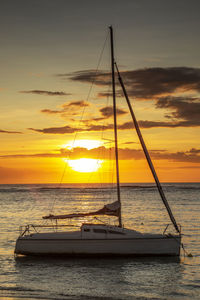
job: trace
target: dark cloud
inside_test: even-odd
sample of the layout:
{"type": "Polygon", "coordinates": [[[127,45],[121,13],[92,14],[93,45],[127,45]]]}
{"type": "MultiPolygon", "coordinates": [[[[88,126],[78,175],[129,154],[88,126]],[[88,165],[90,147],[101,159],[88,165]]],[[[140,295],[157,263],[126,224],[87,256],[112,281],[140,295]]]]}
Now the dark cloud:
{"type": "Polygon", "coordinates": [[[0,133],[4,133],[13,134],[22,134],[22,132],[15,131],[11,131],[3,130],[0,129],[0,133]]]}
{"type": "Polygon", "coordinates": [[[125,145],[134,144],[138,144],[138,142],[124,142],[123,144],[125,145]]]}
{"type": "Polygon", "coordinates": [[[175,120],[174,119],[190,122],[193,124],[197,124],[198,127],[200,124],[200,98],[188,97],[175,97],[169,96],[167,97],[162,97],[157,100],[156,104],[156,108],[167,109],[173,110],[174,111],[170,113],[165,116],[169,119],[175,120]]]}
{"type": "Polygon", "coordinates": [[[56,96],[66,96],[71,95],[70,93],[66,93],[61,91],[62,92],[56,91],[52,91],[36,90],[31,90],[29,91],[20,91],[20,93],[28,93],[41,95],[56,96]]]}
{"type": "MultiPolygon", "coordinates": [[[[101,113],[102,117],[100,117],[84,120],[83,121],[85,124],[89,124],[94,121],[96,122],[104,120],[110,118],[112,115],[113,117],[113,107],[111,106],[107,106],[102,108],[98,111],[101,113]]],[[[118,116],[120,116],[126,114],[127,114],[127,110],[126,112],[125,110],[116,108],[116,112],[118,116]]],[[[111,128],[112,128],[114,127],[110,127],[111,125],[108,126],[111,128]]],[[[101,127],[102,129],[102,126],[101,127]]]]}
{"type": "Polygon", "coordinates": [[[168,122],[150,121],[139,121],[140,127],[143,128],[148,128],[163,127],[168,128],[185,127],[196,127],[200,126],[200,120],[199,122],[187,121],[173,122],[168,122]]]}
{"type": "Polygon", "coordinates": [[[87,83],[93,83],[97,85],[110,85],[111,81],[111,76],[110,72],[98,71],[98,72],[95,70],[90,69],[92,70],[86,70],[78,71],[71,73],[60,74],[56,74],[56,76],[61,78],[64,79],[70,79],[74,81],[82,82],[87,83]]]}
{"type": "Polygon", "coordinates": [[[123,130],[129,129],[133,129],[134,127],[134,125],[132,121],[130,122],[126,122],[122,124],[120,124],[118,125],[118,129],[123,130]]]}
{"type": "Polygon", "coordinates": [[[74,106],[77,107],[75,106],[82,107],[86,107],[90,105],[88,102],[84,101],[73,101],[67,104],[64,104],[63,107],[70,107],[74,106]]]}
{"type": "MultiPolygon", "coordinates": [[[[112,116],[113,114],[113,108],[112,106],[108,106],[106,107],[102,107],[104,108],[100,109],[101,114],[106,118],[108,118],[112,116]]],[[[122,115],[127,114],[127,111],[126,111],[122,109],[117,109],[119,108],[116,109],[117,115],[122,115]]]]}
{"type": "MultiPolygon", "coordinates": [[[[97,97],[100,98],[105,98],[112,97],[112,93],[110,92],[102,92],[98,93],[97,97]]],[[[118,97],[122,97],[123,95],[122,91],[118,90],[116,90],[116,96],[118,97]]]]}
{"type": "Polygon", "coordinates": [[[104,125],[91,125],[87,127],[88,128],[84,130],[86,131],[97,131],[108,130],[112,130],[114,128],[113,124],[106,124],[104,125]]]}
{"type": "Polygon", "coordinates": [[[193,154],[197,154],[200,153],[200,149],[191,148],[190,150],[185,153],[193,154]]]}
{"type": "MultiPolygon", "coordinates": [[[[155,107],[160,109],[164,109],[175,110],[165,115],[167,121],[160,121],[140,120],[138,121],[140,128],[152,128],[161,127],[165,128],[188,127],[195,127],[200,126],[200,100],[197,98],[187,98],[187,100],[182,97],[174,97],[162,97],[157,99],[156,102],[155,107]]],[[[98,130],[102,130],[102,125],[92,125],[91,122],[96,121],[100,121],[108,118],[112,116],[113,110],[112,112],[112,107],[105,107],[99,110],[103,116],[102,117],[85,120],[84,121],[85,124],[90,124],[90,128],[87,129],[96,131],[98,130]]],[[[134,125],[132,121],[118,124],[118,130],[125,130],[134,128],[134,125]]],[[[125,110],[117,109],[117,114],[121,115],[128,113],[125,110]]],[[[104,130],[112,129],[113,128],[112,124],[104,125],[104,130]]]]}
{"type": "Polygon", "coordinates": [[[87,126],[84,128],[77,128],[69,126],[55,127],[44,128],[44,129],[29,128],[27,129],[37,132],[47,134],[68,134],[76,132],[92,131],[96,131],[109,130],[113,129],[113,124],[109,124],[105,125],[91,125],[87,126]]]}
{"type": "MultiPolygon", "coordinates": [[[[57,127],[53,127],[41,129],[29,128],[27,129],[32,130],[40,133],[51,134],[64,134],[77,132],[92,131],[96,132],[99,131],[113,130],[114,127],[113,124],[92,124],[91,121],[99,121],[104,119],[106,118],[95,118],[97,119],[86,120],[81,123],[85,126],[81,128],[77,128],[66,125],[67,126],[57,127]]],[[[200,121],[181,121],[175,122],[153,121],[147,121],[149,120],[144,121],[140,120],[139,122],[140,128],[146,128],[144,129],[161,127],[166,128],[187,127],[193,127],[200,126],[200,121]]],[[[118,125],[118,130],[123,130],[134,129],[134,125],[132,121],[128,122],[126,122],[118,125]]]]}
{"type": "Polygon", "coordinates": [[[76,129],[78,128],[74,128],[69,126],[65,126],[61,127],[53,127],[41,129],[29,128],[27,129],[37,132],[47,134],[66,134],[73,133],[80,130],[76,129]]]}
{"type": "Polygon", "coordinates": [[[59,110],[54,110],[48,109],[44,109],[40,111],[40,112],[48,114],[59,114],[63,111],[59,110]]]}
{"type": "MultiPolygon", "coordinates": [[[[155,100],[156,102],[155,107],[158,109],[168,109],[169,111],[165,116],[165,120],[163,121],[139,120],[138,123],[141,128],[152,128],[161,127],[166,128],[189,127],[195,127],[200,126],[200,99],[195,97],[181,97],[169,96],[167,97],[160,97],[155,100]]],[[[109,130],[113,129],[113,124],[103,124],[105,125],[94,124],[92,123],[107,119],[112,116],[113,110],[111,106],[106,106],[99,110],[102,116],[102,117],[85,120],[81,123],[85,124],[85,128],[77,129],[77,131],[96,131],[109,130]]],[[[70,107],[81,106],[88,106],[88,104],[83,101],[79,101],[77,102],[72,102],[63,105],[63,109],[59,111],[46,109],[41,111],[44,113],[53,114],[59,114],[63,117],[70,107]]],[[[31,129],[39,132],[48,133],[73,133],[76,129],[69,126],[65,126],[58,129],[53,128],[39,129],[31,129]]],[[[117,125],[119,130],[125,130],[134,128],[133,122],[131,121],[117,125]]],[[[126,111],[121,109],[117,109],[117,115],[123,115],[127,113],[126,111]]],[[[75,115],[77,111],[75,108],[75,115]]]]}
{"type": "MultiPolygon", "coordinates": [[[[171,128],[178,127],[191,127],[200,126],[200,120],[199,116],[200,108],[200,99],[195,97],[189,96],[187,92],[196,93],[200,92],[200,68],[178,67],[171,67],[169,68],[150,68],[126,71],[122,71],[121,75],[128,91],[130,97],[134,96],[137,99],[148,100],[150,99],[155,101],[155,107],[158,109],[163,109],[168,110],[164,121],[140,120],[139,123],[142,128],[165,127],[171,128]],[[185,96],[183,97],[176,97],[174,94],[180,92],[185,96]]],[[[97,73],[93,70],[86,70],[84,71],[80,71],[69,74],[59,74],[59,76],[73,80],[88,83],[93,82],[97,85],[106,86],[110,83],[110,73],[101,71],[97,73]]],[[[124,123],[119,126],[120,129],[128,129],[132,127],[131,123],[124,123]]],[[[103,92],[98,95],[104,97],[111,96],[109,92],[103,92]]],[[[99,117],[96,121],[102,120],[99,117]]],[[[120,91],[116,92],[121,95],[120,91]]]]}
{"type": "MultiPolygon", "coordinates": [[[[89,124],[88,126],[87,122],[82,122],[85,123],[85,127],[79,128],[72,127],[67,125],[66,126],[58,127],[51,127],[42,129],[28,128],[30,130],[41,133],[50,134],[64,134],[77,132],[92,131],[112,130],[114,128],[113,124],[106,124],[102,125],[94,124],[89,124]]],[[[117,126],[119,130],[124,130],[129,129],[134,127],[132,122],[127,122],[117,126]]]]}
{"type": "MultiPolygon", "coordinates": [[[[134,70],[126,71],[122,71],[121,75],[126,86],[128,90],[129,95],[139,98],[151,99],[154,97],[173,93],[178,89],[184,91],[200,91],[200,68],[180,67],[171,67],[169,68],[149,68],[134,70]]],[[[83,71],[79,71],[69,74],[59,74],[58,76],[65,78],[68,78],[74,81],[89,83],[93,82],[97,85],[107,86],[110,82],[110,73],[106,72],[98,72],[97,74],[95,70],[87,70],[83,71]]]]}
{"type": "Polygon", "coordinates": [[[156,121],[147,121],[149,120],[144,121],[140,120],[139,123],[140,127],[143,128],[152,128],[159,127],[168,128],[185,127],[193,127],[200,126],[200,121],[196,122],[194,121],[182,121],[174,122],[156,121]]]}

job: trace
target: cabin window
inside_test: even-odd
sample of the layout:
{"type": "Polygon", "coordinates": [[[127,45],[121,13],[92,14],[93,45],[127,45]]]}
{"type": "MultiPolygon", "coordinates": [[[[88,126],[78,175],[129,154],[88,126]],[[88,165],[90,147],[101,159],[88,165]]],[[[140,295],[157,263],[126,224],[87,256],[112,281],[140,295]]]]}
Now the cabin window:
{"type": "Polygon", "coordinates": [[[108,232],[104,229],[94,229],[93,231],[96,233],[106,233],[108,232]]]}
{"type": "Polygon", "coordinates": [[[84,232],[90,232],[90,229],[86,228],[85,227],[84,232]]]}
{"type": "Polygon", "coordinates": [[[122,232],[115,231],[111,230],[107,231],[112,234],[116,234],[123,235],[125,234],[122,232]]]}

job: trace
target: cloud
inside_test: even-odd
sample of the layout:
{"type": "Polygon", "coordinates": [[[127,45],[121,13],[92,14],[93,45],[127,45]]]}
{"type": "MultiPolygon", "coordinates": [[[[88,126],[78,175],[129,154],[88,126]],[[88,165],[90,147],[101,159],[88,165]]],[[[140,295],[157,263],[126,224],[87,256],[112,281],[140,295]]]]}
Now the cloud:
{"type": "Polygon", "coordinates": [[[159,159],[171,160],[172,161],[181,162],[196,163],[200,163],[200,155],[199,155],[195,153],[190,153],[190,151],[186,151],[186,152],[166,153],[160,153],[158,152],[154,154],[152,152],[152,158],[159,159]]]}
{"type": "Polygon", "coordinates": [[[76,108],[76,106],[80,107],[84,107],[89,106],[89,105],[90,104],[85,101],[73,101],[67,104],[64,104],[63,107],[68,107],[75,106],[76,108]]]}
{"type": "Polygon", "coordinates": [[[200,121],[197,122],[189,121],[172,122],[168,122],[150,121],[139,121],[140,127],[143,128],[148,128],[163,127],[168,128],[185,127],[195,127],[200,126],[200,121]]]}
{"type": "Polygon", "coordinates": [[[132,121],[130,122],[126,122],[122,124],[120,124],[118,125],[118,129],[123,130],[129,129],[133,129],[134,127],[134,125],[132,121]]]}
{"type": "Polygon", "coordinates": [[[4,155],[0,155],[0,158],[28,158],[54,158],[63,157],[61,153],[38,153],[36,154],[18,154],[4,155]]]}
{"type": "Polygon", "coordinates": [[[192,121],[182,121],[174,122],[150,121],[147,120],[145,121],[140,120],[139,123],[140,127],[143,128],[152,128],[159,127],[168,128],[185,127],[195,127],[200,126],[200,121],[196,122],[192,121]]]}
{"type": "Polygon", "coordinates": [[[77,112],[77,108],[86,107],[90,105],[88,102],[84,101],[72,101],[68,103],[64,103],[62,106],[62,109],[58,110],[44,109],[40,111],[40,112],[53,115],[54,114],[59,114],[60,116],[65,118],[67,116],[72,115],[76,115],[81,113],[78,110],[77,112]]]}
{"type": "Polygon", "coordinates": [[[193,154],[197,154],[200,153],[200,149],[191,148],[190,150],[185,153],[193,154]]]}
{"type": "Polygon", "coordinates": [[[95,85],[110,85],[111,81],[111,76],[110,72],[102,71],[98,71],[90,69],[91,70],[85,70],[77,71],[72,73],[56,74],[56,76],[61,78],[64,79],[69,79],[75,81],[86,83],[93,83],[93,81],[95,85]]]}
{"type": "MultiPolygon", "coordinates": [[[[113,107],[111,106],[108,106],[101,108],[100,111],[103,116],[103,117],[108,118],[112,116],[113,116],[113,107]]],[[[122,115],[127,114],[127,111],[126,111],[122,109],[117,109],[119,108],[116,109],[117,115],[122,115]]]]}
{"type": "Polygon", "coordinates": [[[67,93],[60,91],[61,92],[57,91],[52,91],[36,90],[31,90],[29,91],[20,91],[20,93],[28,93],[40,95],[55,96],[67,96],[72,94],[68,93],[67,93]]]}
{"type": "Polygon", "coordinates": [[[74,128],[70,126],[65,126],[61,127],[53,127],[41,129],[29,128],[27,129],[30,130],[41,133],[48,134],[66,134],[73,133],[77,131],[79,131],[79,129],[78,128],[74,128]]]}
{"type": "MultiPolygon", "coordinates": [[[[107,106],[105,107],[104,107],[100,109],[99,110],[99,111],[101,115],[101,117],[86,119],[87,120],[82,120],[83,123],[87,124],[87,125],[92,123],[93,121],[97,122],[100,121],[105,120],[113,116],[113,107],[111,106],[107,106]]],[[[126,112],[125,110],[116,108],[116,112],[118,116],[118,117],[122,115],[127,114],[127,110],[126,112]]],[[[109,125],[109,128],[113,129],[112,125],[109,125]]],[[[101,129],[104,126],[99,125],[101,129]]],[[[106,125],[105,126],[106,128],[106,125]]]]}
{"type": "MultiPolygon", "coordinates": [[[[105,98],[112,97],[112,93],[110,92],[99,92],[97,96],[99,98],[105,98]]],[[[123,92],[119,90],[116,90],[116,97],[123,97],[123,92]]]]}
{"type": "Polygon", "coordinates": [[[113,124],[97,125],[93,125],[95,124],[88,126],[87,129],[83,130],[86,131],[99,131],[112,130],[114,128],[113,124]]]}
{"type": "Polygon", "coordinates": [[[113,129],[113,124],[108,124],[106,125],[95,125],[85,126],[85,128],[78,128],[66,125],[67,126],[56,127],[52,127],[40,129],[32,128],[28,128],[28,130],[30,130],[41,133],[46,134],[70,134],[76,132],[92,131],[96,131],[109,130],[113,129]]]}
{"type": "MultiPolygon", "coordinates": [[[[141,128],[154,128],[159,127],[166,128],[189,127],[195,127],[200,126],[200,120],[199,116],[200,108],[200,98],[188,96],[180,97],[170,96],[165,97],[158,97],[155,101],[155,109],[167,109],[168,113],[165,114],[165,120],[163,121],[139,120],[138,123],[141,128]]],[[[105,125],[94,124],[92,123],[107,119],[112,116],[113,110],[111,106],[107,106],[100,109],[101,117],[90,119],[85,120],[81,123],[85,124],[85,128],[77,129],[77,131],[96,131],[109,130],[113,129],[113,124],[103,124],[105,125]]],[[[74,102],[71,102],[62,106],[64,108],[61,110],[53,110],[45,109],[40,112],[51,114],[59,114],[64,117],[69,116],[69,109],[73,108],[71,112],[72,115],[77,113],[77,109],[74,109],[74,107],[79,106],[88,106],[89,104],[83,101],[78,101],[74,102]]],[[[48,128],[40,130],[38,129],[31,129],[39,132],[48,133],[68,133],[68,132],[61,127],[61,130],[55,130],[55,128],[48,128]]],[[[118,124],[118,130],[125,130],[134,128],[133,121],[118,124]]],[[[117,115],[123,115],[128,112],[122,109],[117,109],[117,115]]],[[[74,132],[76,128],[73,128],[74,131],[69,131],[70,126],[65,126],[70,133],[74,132]]]]}
{"type": "Polygon", "coordinates": [[[138,144],[138,142],[124,142],[123,144],[125,145],[134,144],[138,144]]]}
{"type": "MultiPolygon", "coordinates": [[[[200,126],[200,120],[199,116],[200,106],[200,98],[188,94],[188,92],[195,94],[200,92],[200,68],[180,67],[171,67],[169,68],[148,68],[135,70],[123,71],[122,70],[121,75],[126,86],[129,96],[139,100],[154,100],[155,109],[163,109],[168,110],[168,114],[165,114],[165,120],[140,120],[139,123],[142,128],[164,127],[172,128],[177,127],[191,127],[200,126]],[[182,93],[183,97],[177,97],[175,93],[182,93]]],[[[59,74],[57,75],[63,78],[86,83],[90,83],[94,81],[94,84],[104,86],[104,87],[110,84],[110,73],[103,71],[96,73],[96,70],[85,70],[67,74],[59,74]]],[[[103,97],[111,96],[109,92],[101,92],[98,96],[103,97]]],[[[133,127],[127,123],[119,126],[122,129],[133,127]]],[[[118,96],[122,95],[120,91],[118,91],[118,96]]],[[[101,120],[100,118],[95,121],[101,120]]]]}
{"type": "MultiPolygon", "coordinates": [[[[90,131],[90,132],[94,131],[94,132],[110,130],[113,130],[114,127],[113,124],[94,124],[90,122],[95,121],[99,121],[104,119],[106,118],[96,118],[94,119],[86,120],[81,123],[86,127],[78,128],[73,127],[66,125],[67,126],[56,127],[52,127],[41,129],[29,128],[27,129],[32,130],[40,133],[51,134],[65,134],[69,133],[90,131]]],[[[151,128],[155,128],[159,127],[166,128],[187,127],[193,127],[200,126],[200,121],[182,121],[174,122],[156,121],[140,120],[138,121],[140,128],[146,129],[151,128]]],[[[125,122],[121,124],[118,124],[118,130],[123,130],[134,129],[134,125],[132,121],[128,122],[125,122]]]]}
{"type": "MultiPolygon", "coordinates": [[[[185,152],[178,152],[172,153],[168,152],[165,150],[150,150],[150,154],[153,160],[169,160],[178,162],[199,163],[200,163],[200,155],[197,154],[200,153],[200,149],[194,149],[194,148],[190,150],[185,152]],[[194,150],[196,151],[194,154],[194,150]]],[[[85,148],[75,148],[72,150],[65,149],[61,149],[62,155],[65,155],[71,159],[74,159],[82,157],[88,158],[103,159],[110,159],[110,155],[111,151],[114,155],[114,147],[110,148],[106,148],[103,146],[89,150],[85,148]]],[[[124,160],[133,160],[131,159],[138,160],[143,159],[145,158],[144,154],[142,150],[126,148],[119,148],[119,159],[124,160]]]]}
{"type": "Polygon", "coordinates": [[[177,120],[181,120],[179,123],[184,125],[181,126],[185,126],[184,124],[187,124],[191,126],[199,126],[200,124],[200,119],[199,115],[200,109],[200,98],[192,97],[186,96],[188,97],[177,97],[170,96],[166,97],[162,97],[157,100],[156,104],[156,108],[174,110],[168,114],[166,114],[166,118],[173,120],[175,119],[177,120]]]}
{"type": "MultiPolygon", "coordinates": [[[[81,113],[76,109],[78,108],[91,106],[90,105],[88,102],[84,101],[73,101],[69,103],[65,103],[62,105],[62,109],[59,110],[43,109],[39,112],[51,115],[59,115],[65,119],[67,117],[68,119],[69,115],[78,115],[81,113]]],[[[111,106],[107,106],[100,109],[99,110],[101,117],[94,118],[83,120],[82,119],[82,123],[87,124],[87,125],[94,121],[96,122],[104,120],[110,118],[113,114],[113,107],[111,106]]],[[[122,116],[121,115],[127,114],[127,111],[120,109],[117,108],[116,111],[118,116],[122,116]]],[[[102,125],[99,125],[96,128],[97,125],[93,125],[96,127],[94,131],[97,131],[99,127],[100,128],[99,130],[102,130],[102,125]]],[[[112,128],[114,128],[110,125],[107,127],[112,128]]],[[[88,130],[92,130],[89,126],[88,129],[88,130]]]]}
{"type": "MultiPolygon", "coordinates": [[[[200,68],[180,67],[171,67],[169,68],[148,68],[135,70],[125,71],[120,72],[123,80],[128,90],[129,95],[139,98],[151,99],[156,96],[159,96],[173,93],[178,89],[185,91],[200,91],[200,68]]],[[[82,71],[78,71],[70,74],[58,74],[57,76],[70,79],[76,81],[90,83],[94,80],[94,84],[98,85],[107,86],[110,82],[110,73],[106,72],[98,72],[97,74],[95,70],[86,70],[82,71]]]]}
{"type": "Polygon", "coordinates": [[[22,132],[14,131],[9,131],[0,129],[0,133],[4,133],[13,134],[22,134],[22,132]]]}
{"type": "MultiPolygon", "coordinates": [[[[60,149],[60,151],[56,153],[48,153],[26,154],[19,154],[5,155],[1,155],[0,158],[46,158],[53,158],[58,157],[72,159],[78,159],[82,157],[86,158],[103,159],[110,159],[111,153],[113,158],[115,153],[114,147],[108,148],[102,147],[94,148],[89,150],[86,148],[77,147],[72,149],[60,149]]],[[[153,160],[165,160],[177,162],[194,163],[200,163],[200,149],[193,148],[189,150],[184,152],[176,152],[172,153],[165,150],[150,150],[150,154],[153,160]]],[[[119,160],[141,160],[145,158],[143,151],[139,149],[119,148],[119,160]]]]}
{"type": "Polygon", "coordinates": [[[139,124],[141,128],[166,127],[172,128],[179,127],[193,127],[200,126],[200,120],[199,116],[200,108],[200,100],[199,98],[187,96],[183,97],[168,96],[166,97],[161,97],[157,99],[156,100],[155,107],[158,109],[165,109],[172,110],[165,114],[165,119],[166,117],[167,121],[157,121],[141,120],[140,119],[139,124]]]}
{"type": "Polygon", "coordinates": [[[48,109],[44,109],[40,111],[40,112],[48,114],[59,114],[63,112],[60,110],[54,110],[48,109]]]}

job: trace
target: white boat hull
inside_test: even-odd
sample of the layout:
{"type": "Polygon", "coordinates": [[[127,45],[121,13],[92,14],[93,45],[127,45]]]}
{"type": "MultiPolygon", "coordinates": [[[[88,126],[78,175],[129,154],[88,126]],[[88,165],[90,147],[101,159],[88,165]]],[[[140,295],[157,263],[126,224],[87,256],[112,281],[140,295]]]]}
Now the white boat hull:
{"type": "Polygon", "coordinates": [[[96,238],[98,239],[90,238],[59,238],[40,238],[40,233],[37,237],[31,239],[31,236],[19,237],[16,243],[15,253],[25,255],[55,255],[78,256],[109,256],[113,255],[122,256],[131,256],[129,255],[138,256],[176,256],[180,255],[181,236],[165,236],[155,237],[123,238],[96,238]]]}

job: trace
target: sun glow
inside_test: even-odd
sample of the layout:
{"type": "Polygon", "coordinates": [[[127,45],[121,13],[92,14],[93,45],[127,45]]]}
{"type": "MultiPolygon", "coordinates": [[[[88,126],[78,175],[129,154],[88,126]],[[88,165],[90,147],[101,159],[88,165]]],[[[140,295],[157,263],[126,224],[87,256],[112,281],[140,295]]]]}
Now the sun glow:
{"type": "Polygon", "coordinates": [[[83,173],[95,172],[100,168],[103,161],[103,160],[94,159],[84,158],[79,158],[81,159],[70,160],[66,160],[66,161],[71,168],[75,171],[78,172],[85,172],[83,173]]]}
{"type": "Polygon", "coordinates": [[[61,146],[62,148],[73,149],[71,148],[81,147],[85,148],[89,150],[95,148],[97,148],[102,145],[102,141],[98,140],[92,140],[82,139],[84,140],[79,140],[71,141],[68,143],[61,146]]]}

